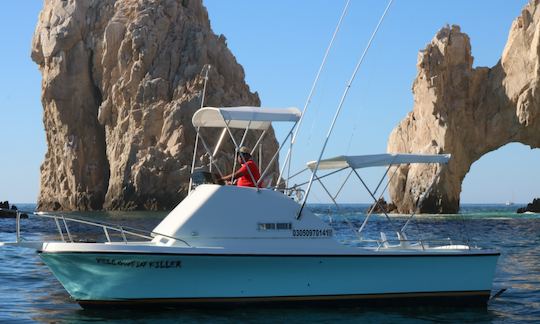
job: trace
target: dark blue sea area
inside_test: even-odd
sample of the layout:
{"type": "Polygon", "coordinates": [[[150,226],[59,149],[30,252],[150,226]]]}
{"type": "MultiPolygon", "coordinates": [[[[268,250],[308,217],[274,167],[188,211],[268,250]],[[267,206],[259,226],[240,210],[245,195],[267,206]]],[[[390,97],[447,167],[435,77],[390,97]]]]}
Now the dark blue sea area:
{"type": "MultiPolygon", "coordinates": [[[[468,204],[462,206],[460,215],[419,215],[410,222],[406,232],[410,239],[452,238],[457,242],[465,242],[482,247],[498,249],[501,253],[493,285],[493,294],[502,289],[507,290],[497,298],[491,300],[486,308],[462,308],[439,306],[404,306],[376,307],[354,306],[269,308],[253,307],[235,307],[222,309],[142,310],[85,310],[79,307],[56,280],[33,250],[10,247],[0,247],[0,323],[80,323],[116,323],[245,323],[433,323],[540,323],[540,214],[515,214],[517,206],[468,204]]],[[[354,204],[337,209],[330,205],[310,205],[312,210],[335,229],[337,239],[345,244],[360,245],[356,232],[351,228],[359,228],[365,217],[366,205],[354,204]]],[[[167,214],[162,212],[95,212],[91,213],[70,213],[65,215],[116,224],[126,224],[130,226],[151,230],[167,214]]],[[[32,217],[22,220],[22,236],[28,240],[58,239],[58,235],[54,221],[32,217]]],[[[379,215],[374,215],[366,228],[364,238],[378,238],[382,230],[390,239],[395,231],[407,221],[407,215],[392,215],[390,221],[379,215]]],[[[0,219],[0,242],[15,241],[15,219],[0,219]]],[[[79,225],[72,225],[71,229],[75,238],[103,239],[102,231],[79,225]]],[[[33,210],[34,204],[17,204],[20,209],[33,210]]]]}

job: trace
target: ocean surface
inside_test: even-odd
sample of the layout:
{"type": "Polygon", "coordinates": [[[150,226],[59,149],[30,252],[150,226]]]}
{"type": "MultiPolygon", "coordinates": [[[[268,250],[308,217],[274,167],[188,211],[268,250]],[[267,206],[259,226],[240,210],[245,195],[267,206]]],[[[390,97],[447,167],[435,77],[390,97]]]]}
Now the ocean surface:
{"type": "MultiPolygon", "coordinates": [[[[196,309],[143,311],[129,310],[84,310],[75,303],[33,251],[11,247],[0,247],[0,323],[36,322],[41,323],[99,323],[103,322],[142,323],[150,322],[171,323],[338,323],[429,323],[433,322],[444,323],[540,323],[540,214],[515,214],[518,206],[490,205],[464,205],[458,215],[421,215],[412,220],[407,228],[408,238],[453,238],[483,247],[496,248],[501,252],[493,287],[493,293],[505,288],[505,293],[490,301],[486,309],[471,309],[447,307],[418,306],[373,308],[369,307],[312,307],[270,308],[242,307],[219,309],[196,309]]],[[[352,228],[361,226],[367,205],[348,205],[338,211],[329,205],[311,205],[311,209],[335,229],[336,237],[345,244],[358,245],[357,236],[352,228]]],[[[150,212],[97,212],[93,213],[72,213],[68,215],[110,223],[127,225],[150,230],[164,217],[166,213],[150,212]]],[[[49,239],[57,237],[56,227],[53,221],[36,218],[22,220],[22,236],[27,239],[49,239]]],[[[394,228],[404,224],[407,218],[403,216],[392,216],[391,223],[380,216],[374,216],[366,228],[365,238],[378,238],[379,231],[385,231],[390,239],[394,228]]],[[[0,219],[0,241],[15,241],[15,221],[11,219],[0,219]]],[[[72,232],[78,232],[79,237],[101,238],[99,231],[82,226],[72,226],[72,232]]],[[[32,210],[34,205],[19,205],[19,209],[32,210]]]]}

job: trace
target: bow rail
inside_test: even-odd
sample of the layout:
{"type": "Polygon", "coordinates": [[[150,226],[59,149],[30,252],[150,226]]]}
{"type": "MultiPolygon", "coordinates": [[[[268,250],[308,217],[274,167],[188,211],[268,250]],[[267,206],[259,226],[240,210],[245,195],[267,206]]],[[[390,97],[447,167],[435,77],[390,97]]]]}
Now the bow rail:
{"type": "Polygon", "coordinates": [[[122,243],[128,244],[128,236],[132,236],[150,241],[155,237],[153,236],[158,235],[179,241],[190,247],[190,244],[184,240],[179,238],[166,235],[152,231],[145,230],[132,227],[101,222],[92,221],[70,217],[66,217],[64,214],[56,215],[39,212],[33,212],[0,208],[1,211],[15,214],[16,224],[16,242],[19,243],[24,240],[21,236],[21,215],[26,214],[30,216],[54,220],[57,229],[62,242],[66,242],[75,243],[74,239],[68,224],[70,222],[97,227],[102,229],[108,243],[112,243],[111,234],[109,231],[119,233],[122,239],[122,243]]]}

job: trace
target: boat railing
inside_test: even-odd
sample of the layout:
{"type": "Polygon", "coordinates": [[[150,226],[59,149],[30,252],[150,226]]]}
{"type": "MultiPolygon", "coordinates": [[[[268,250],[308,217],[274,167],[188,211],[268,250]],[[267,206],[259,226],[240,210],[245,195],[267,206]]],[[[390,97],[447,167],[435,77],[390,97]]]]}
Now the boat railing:
{"type": "Polygon", "coordinates": [[[373,240],[361,240],[364,242],[371,242],[377,244],[377,250],[384,248],[417,248],[423,250],[437,248],[443,248],[449,246],[459,249],[468,250],[473,250],[469,240],[457,240],[449,238],[441,239],[385,239],[373,240]]]}
{"type": "Polygon", "coordinates": [[[123,242],[127,244],[128,242],[128,236],[131,236],[144,239],[150,241],[157,235],[182,242],[187,246],[191,245],[181,238],[170,236],[152,231],[135,228],[133,227],[86,220],[66,216],[62,214],[57,215],[40,212],[31,212],[7,209],[0,208],[0,211],[15,213],[16,223],[16,242],[18,243],[22,241],[21,232],[21,215],[25,214],[35,217],[55,220],[54,221],[62,242],[67,242],[74,243],[75,241],[68,225],[69,222],[77,223],[100,228],[102,229],[106,239],[109,243],[113,242],[111,232],[117,232],[121,237],[123,242]]]}

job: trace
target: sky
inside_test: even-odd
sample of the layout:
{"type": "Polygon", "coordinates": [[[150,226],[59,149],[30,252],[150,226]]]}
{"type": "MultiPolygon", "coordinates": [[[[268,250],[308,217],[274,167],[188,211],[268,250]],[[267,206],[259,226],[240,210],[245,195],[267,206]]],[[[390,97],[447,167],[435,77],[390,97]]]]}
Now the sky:
{"type": "MultiPolygon", "coordinates": [[[[474,66],[494,66],[501,56],[512,21],[519,15],[527,0],[439,0],[395,0],[354,82],[324,156],[385,153],[389,132],[412,110],[413,100],[411,88],[415,76],[418,51],[427,45],[439,29],[448,24],[456,24],[471,37],[474,66]]],[[[249,0],[204,0],[215,33],[225,35],[229,47],[245,70],[246,80],[252,91],[257,91],[264,107],[303,107],[312,83],[345,2],[340,0],[253,1],[249,0]]],[[[0,111],[3,121],[0,130],[2,152],[0,156],[0,200],[31,203],[36,201],[39,189],[39,169],[44,157],[46,146],[42,117],[40,72],[30,58],[31,41],[42,1],[6,1],[0,14],[0,70],[4,76],[0,80],[0,111]]],[[[301,170],[307,161],[316,159],[341,95],[356,63],[388,1],[380,0],[352,0],[350,7],[308,111],[295,149],[292,170],[301,170]]],[[[540,152],[518,143],[512,143],[486,155],[474,163],[463,184],[461,203],[501,203],[506,201],[527,202],[540,195],[540,175],[537,168],[540,163],[540,152]]],[[[368,202],[370,198],[355,185],[346,187],[343,200],[350,202],[368,202]]],[[[362,171],[369,184],[375,184],[384,170],[371,169],[362,171]]],[[[318,187],[311,198],[311,202],[327,202],[323,192],[318,187]]],[[[287,130],[280,124],[277,128],[278,139],[283,138],[287,130]]],[[[341,179],[337,178],[330,181],[334,185],[341,179]]]]}

